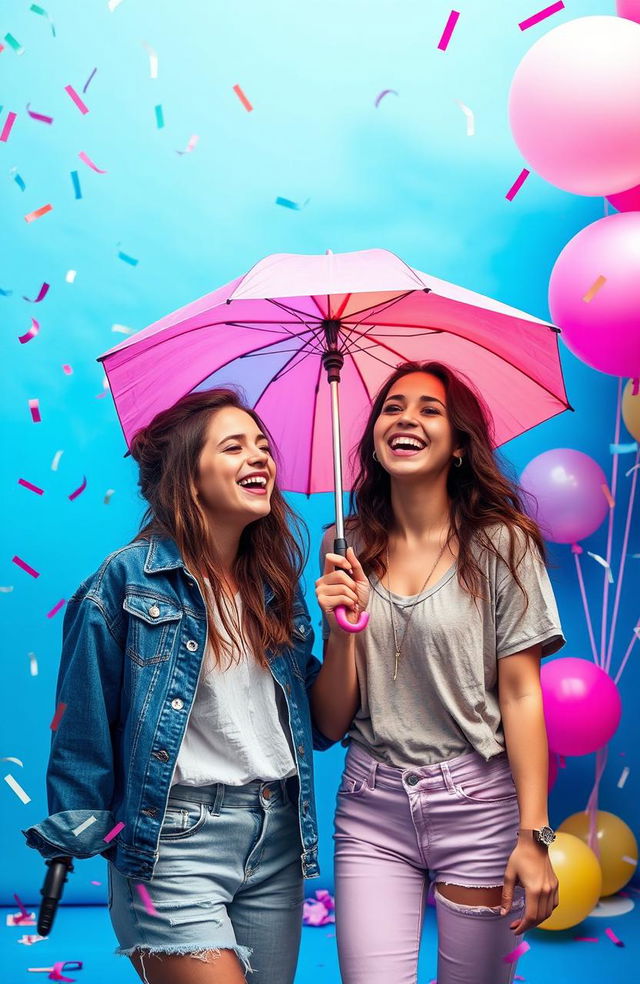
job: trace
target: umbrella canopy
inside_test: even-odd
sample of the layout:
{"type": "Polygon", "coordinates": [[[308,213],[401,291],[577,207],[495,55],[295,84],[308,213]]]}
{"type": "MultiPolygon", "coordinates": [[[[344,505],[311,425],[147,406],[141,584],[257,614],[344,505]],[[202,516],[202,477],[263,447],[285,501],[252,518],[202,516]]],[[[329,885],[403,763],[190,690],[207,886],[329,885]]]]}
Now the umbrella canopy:
{"type": "Polygon", "coordinates": [[[395,367],[406,361],[438,360],[465,374],[482,394],[493,416],[497,446],[568,408],[558,348],[558,328],[518,310],[409,267],[393,253],[379,249],[340,254],[314,255],[276,254],[263,259],[246,274],[152,324],[101,356],[127,443],[159,413],[190,392],[218,385],[239,384],[267,425],[282,456],[278,482],[284,490],[308,493],[334,490],[334,469],[331,454],[331,394],[322,357],[329,349],[342,355],[340,392],[343,446],[345,450],[345,486],[353,482],[351,452],[360,438],[374,393],[395,367]]]}

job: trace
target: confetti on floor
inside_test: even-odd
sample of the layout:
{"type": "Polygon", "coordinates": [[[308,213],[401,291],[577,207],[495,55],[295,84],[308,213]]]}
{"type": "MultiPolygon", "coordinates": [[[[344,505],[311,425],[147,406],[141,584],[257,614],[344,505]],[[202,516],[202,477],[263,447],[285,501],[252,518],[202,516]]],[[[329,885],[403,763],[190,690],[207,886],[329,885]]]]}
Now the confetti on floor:
{"type": "Polygon", "coordinates": [[[531,16],[518,24],[519,28],[523,31],[534,26],[548,17],[564,9],[564,4],[561,0],[557,0],[559,1],[531,16]]]}
{"type": "Polygon", "coordinates": [[[459,11],[452,10],[449,16],[443,32],[437,47],[438,49],[443,51],[447,50],[452,34],[460,15],[459,11]]]}

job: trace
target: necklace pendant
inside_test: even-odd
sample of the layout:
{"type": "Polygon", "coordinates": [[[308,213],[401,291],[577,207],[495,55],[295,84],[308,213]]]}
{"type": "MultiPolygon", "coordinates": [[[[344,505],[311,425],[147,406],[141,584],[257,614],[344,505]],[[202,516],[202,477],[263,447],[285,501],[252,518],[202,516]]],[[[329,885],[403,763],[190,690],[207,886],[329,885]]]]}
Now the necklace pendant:
{"type": "Polygon", "coordinates": [[[398,664],[400,653],[396,650],[395,657],[395,664],[393,677],[393,681],[395,681],[397,677],[398,668],[398,664]]]}

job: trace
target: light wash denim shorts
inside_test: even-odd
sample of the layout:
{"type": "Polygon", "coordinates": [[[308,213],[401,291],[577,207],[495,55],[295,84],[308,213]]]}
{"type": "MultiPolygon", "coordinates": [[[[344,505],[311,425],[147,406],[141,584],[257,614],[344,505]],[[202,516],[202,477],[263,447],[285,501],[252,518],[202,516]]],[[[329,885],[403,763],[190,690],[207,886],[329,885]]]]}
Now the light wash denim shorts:
{"type": "Polygon", "coordinates": [[[160,835],[159,856],[152,880],[142,883],[126,877],[109,864],[109,911],[118,942],[117,955],[184,954],[203,960],[215,959],[216,950],[232,949],[257,984],[288,984],[293,981],[301,936],[303,898],[302,853],[296,802],[291,794],[297,780],[262,782],[257,780],[240,788],[217,784],[202,787],[172,786],[160,835]]]}

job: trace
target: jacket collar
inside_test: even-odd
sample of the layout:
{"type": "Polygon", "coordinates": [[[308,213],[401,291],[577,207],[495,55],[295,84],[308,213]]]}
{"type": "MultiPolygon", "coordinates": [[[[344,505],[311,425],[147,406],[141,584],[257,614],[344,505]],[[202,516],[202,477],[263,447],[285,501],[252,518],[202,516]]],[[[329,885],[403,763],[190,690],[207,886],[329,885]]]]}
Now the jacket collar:
{"type": "MultiPolygon", "coordinates": [[[[152,574],[182,568],[188,573],[176,542],[171,538],[163,538],[153,533],[150,538],[144,569],[145,573],[152,574]]],[[[269,604],[275,595],[270,585],[266,584],[264,590],[265,604],[269,604]]]]}

